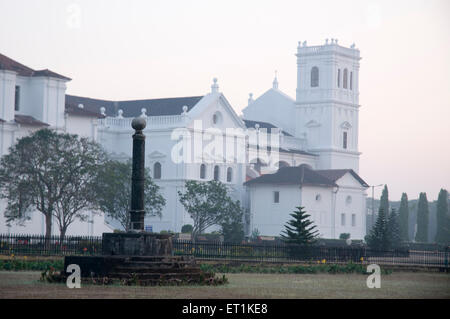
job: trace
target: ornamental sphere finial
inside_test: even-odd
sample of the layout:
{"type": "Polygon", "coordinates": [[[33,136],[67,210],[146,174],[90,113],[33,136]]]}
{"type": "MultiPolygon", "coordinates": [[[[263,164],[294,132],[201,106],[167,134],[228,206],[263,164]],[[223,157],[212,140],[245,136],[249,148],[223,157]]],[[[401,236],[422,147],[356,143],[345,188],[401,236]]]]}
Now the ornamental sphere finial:
{"type": "Polygon", "coordinates": [[[146,120],[142,117],[137,117],[133,119],[131,124],[132,128],[136,130],[137,131],[142,131],[146,126],[146,120]]]}

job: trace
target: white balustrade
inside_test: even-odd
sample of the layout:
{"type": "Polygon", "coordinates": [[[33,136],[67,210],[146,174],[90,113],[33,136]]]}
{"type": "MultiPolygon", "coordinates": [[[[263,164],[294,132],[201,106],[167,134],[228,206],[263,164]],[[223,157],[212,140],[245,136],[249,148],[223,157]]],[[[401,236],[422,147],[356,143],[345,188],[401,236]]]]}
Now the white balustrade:
{"type": "MultiPolygon", "coordinates": [[[[166,115],[164,116],[149,116],[146,118],[147,124],[146,129],[158,128],[165,127],[173,127],[182,126],[185,122],[184,123],[185,116],[181,115],[166,115]]],[[[99,120],[99,126],[103,127],[107,127],[111,129],[131,129],[131,123],[134,118],[123,118],[111,117],[107,117],[99,120]]]]}

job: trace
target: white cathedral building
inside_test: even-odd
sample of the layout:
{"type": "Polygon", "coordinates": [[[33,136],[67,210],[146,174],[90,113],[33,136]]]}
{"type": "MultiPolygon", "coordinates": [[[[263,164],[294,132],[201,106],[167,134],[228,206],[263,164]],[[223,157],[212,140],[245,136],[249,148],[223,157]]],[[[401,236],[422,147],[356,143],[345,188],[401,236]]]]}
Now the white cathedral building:
{"type": "MultiPolygon", "coordinates": [[[[17,139],[43,127],[88,137],[102,145],[114,159],[125,160],[132,156],[131,120],[138,115],[146,118],[146,163],[167,202],[160,217],[146,217],[146,228],[155,232],[166,230],[179,232],[184,224],[192,224],[192,220],[178,200],[178,191],[183,191],[186,180],[206,181],[214,179],[225,183],[233,197],[240,200],[246,211],[244,223],[247,236],[256,229],[261,235],[279,236],[296,206],[304,206],[318,228],[321,238],[338,238],[343,233],[349,233],[353,239],[363,239],[366,231],[366,190],[368,186],[359,175],[358,127],[359,109],[359,68],[360,52],[353,44],[349,49],[340,45],[334,39],[321,46],[309,46],[304,42],[299,44],[297,50],[297,87],[295,99],[281,91],[276,76],[270,89],[254,100],[251,94],[242,116],[238,115],[220,90],[215,78],[209,92],[202,96],[123,101],[110,101],[65,94],[69,78],[48,70],[34,70],[0,54],[0,156],[4,155],[17,139]]],[[[101,213],[91,213],[89,222],[75,222],[68,230],[67,235],[98,235],[120,227],[101,213]]],[[[44,234],[45,222],[41,213],[32,213],[23,225],[7,225],[2,214],[7,203],[0,201],[0,233],[21,233],[44,234]]],[[[54,225],[53,232],[58,235],[58,229],[54,225]]]]}

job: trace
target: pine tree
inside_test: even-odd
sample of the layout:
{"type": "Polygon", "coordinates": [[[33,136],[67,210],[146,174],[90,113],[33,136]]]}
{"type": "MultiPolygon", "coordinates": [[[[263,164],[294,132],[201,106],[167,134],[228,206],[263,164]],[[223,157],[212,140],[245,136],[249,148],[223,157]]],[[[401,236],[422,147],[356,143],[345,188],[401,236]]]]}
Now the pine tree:
{"type": "Polygon", "coordinates": [[[378,250],[386,250],[390,248],[390,239],[388,233],[388,224],[386,215],[383,209],[381,207],[379,210],[377,219],[375,224],[371,231],[366,240],[368,245],[371,249],[378,250]]]}
{"type": "Polygon", "coordinates": [[[448,191],[442,188],[439,193],[437,204],[437,231],[435,241],[439,243],[445,244],[450,243],[450,222],[448,202],[448,191]]]}
{"type": "Polygon", "coordinates": [[[304,245],[313,243],[317,237],[318,230],[315,229],[316,227],[310,219],[310,215],[309,215],[304,211],[304,207],[297,207],[297,210],[289,215],[294,218],[285,225],[285,231],[280,235],[287,243],[291,243],[304,245]]]}
{"type": "Polygon", "coordinates": [[[406,193],[402,193],[401,201],[399,211],[399,220],[400,232],[401,240],[404,241],[409,241],[409,212],[408,201],[408,197],[406,193]]]}
{"type": "Polygon", "coordinates": [[[387,219],[387,231],[389,238],[389,248],[397,248],[401,246],[402,239],[401,237],[399,221],[399,216],[394,208],[393,208],[387,219]]]}
{"type": "Polygon", "coordinates": [[[389,208],[389,201],[388,190],[387,185],[385,185],[380,199],[380,204],[379,209],[381,209],[384,211],[386,218],[389,213],[390,209],[389,208]]]}
{"type": "Polygon", "coordinates": [[[428,242],[428,232],[429,212],[428,203],[426,195],[426,193],[420,193],[418,205],[417,216],[417,230],[416,234],[415,239],[418,242],[428,242]]]}

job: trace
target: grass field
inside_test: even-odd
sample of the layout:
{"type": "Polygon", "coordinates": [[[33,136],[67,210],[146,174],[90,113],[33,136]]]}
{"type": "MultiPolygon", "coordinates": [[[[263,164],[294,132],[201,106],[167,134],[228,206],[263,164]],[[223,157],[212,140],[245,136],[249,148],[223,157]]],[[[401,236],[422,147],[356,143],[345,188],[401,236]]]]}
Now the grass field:
{"type": "Polygon", "coordinates": [[[354,274],[258,274],[227,274],[229,284],[221,286],[143,287],[119,286],[103,286],[85,285],[78,289],[68,289],[64,284],[51,284],[39,282],[40,272],[7,272],[0,272],[0,298],[124,298],[275,298],[443,298],[450,299],[450,275],[438,273],[424,273],[400,272],[382,276],[380,289],[370,289],[366,287],[366,280],[367,276],[354,274]]]}

